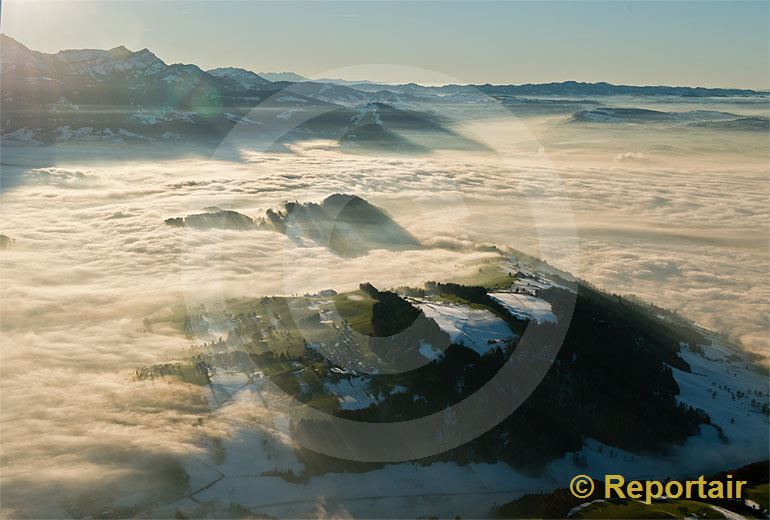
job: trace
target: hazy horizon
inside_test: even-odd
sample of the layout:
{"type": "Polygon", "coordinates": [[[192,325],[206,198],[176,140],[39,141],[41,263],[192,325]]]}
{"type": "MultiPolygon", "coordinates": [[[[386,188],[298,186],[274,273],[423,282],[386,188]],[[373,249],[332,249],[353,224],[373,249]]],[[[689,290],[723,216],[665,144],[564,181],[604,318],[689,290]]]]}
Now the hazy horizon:
{"type": "Polygon", "coordinates": [[[306,77],[398,83],[518,84],[572,81],[638,85],[660,85],[770,90],[770,40],[765,29],[770,12],[767,2],[626,2],[622,3],[590,2],[489,2],[481,9],[466,3],[392,3],[366,2],[279,3],[267,2],[62,2],[55,0],[5,1],[0,30],[32,49],[48,53],[69,49],[126,47],[133,50],[148,48],[167,63],[193,63],[205,69],[233,66],[257,72],[293,72],[306,77]],[[399,64],[384,77],[356,77],[359,67],[377,64],[399,64]]]}

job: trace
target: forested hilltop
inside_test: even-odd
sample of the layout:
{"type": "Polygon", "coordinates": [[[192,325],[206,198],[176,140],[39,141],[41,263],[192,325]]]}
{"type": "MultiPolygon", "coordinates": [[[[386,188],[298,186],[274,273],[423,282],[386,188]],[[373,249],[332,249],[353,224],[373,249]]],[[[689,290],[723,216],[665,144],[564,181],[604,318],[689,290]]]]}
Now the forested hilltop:
{"type": "MultiPolygon", "coordinates": [[[[290,396],[327,413],[357,421],[391,422],[423,417],[463,400],[484,386],[504,365],[526,333],[547,343],[560,323],[568,321],[567,333],[550,369],[525,403],[497,426],[467,444],[420,461],[421,465],[441,461],[494,463],[500,461],[529,474],[538,475],[546,465],[572,452],[575,465],[587,464],[580,452],[588,438],[630,453],[663,453],[705,428],[712,429],[724,444],[731,440],[707,412],[682,399],[676,374],[692,372],[682,353],[696,354],[711,342],[705,333],[665,310],[602,292],[582,282],[573,287],[557,274],[537,273],[515,259],[501,257],[500,262],[482,266],[475,279],[448,283],[428,282],[422,287],[399,287],[387,291],[364,282],[357,291],[338,293],[331,290],[313,295],[230,300],[216,310],[203,307],[178,318],[190,337],[210,337],[212,329],[226,332],[196,347],[188,364],[145,367],[138,372],[142,379],[171,375],[217,390],[223,378],[242,372],[244,387],[254,382],[254,377],[267,377],[290,396]]],[[[306,469],[300,474],[275,469],[277,474],[294,481],[333,471],[367,471],[383,464],[344,461],[296,447],[297,456],[306,469]]],[[[756,413],[767,414],[767,395],[751,402],[756,413]]],[[[302,427],[312,431],[312,423],[302,427]]]]}

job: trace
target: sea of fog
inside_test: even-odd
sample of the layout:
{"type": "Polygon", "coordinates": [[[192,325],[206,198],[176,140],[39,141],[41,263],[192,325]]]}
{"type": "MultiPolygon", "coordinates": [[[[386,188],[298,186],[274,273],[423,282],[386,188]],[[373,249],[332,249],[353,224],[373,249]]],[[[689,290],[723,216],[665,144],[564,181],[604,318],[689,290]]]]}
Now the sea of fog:
{"type": "MultiPolygon", "coordinates": [[[[244,419],[260,421],[247,411],[200,423],[209,406],[204,395],[184,384],[135,382],[132,374],[138,366],[184,359],[191,342],[173,326],[144,328],[145,317],[163,317],[173,305],[218,301],[230,297],[301,293],[325,288],[346,289],[366,280],[386,288],[471,274],[489,254],[483,244],[516,248],[539,256],[611,292],[634,295],[673,310],[765,357],[768,349],[768,169],[767,136],[650,130],[639,128],[593,130],[556,124],[547,117],[510,121],[490,120],[466,125],[460,130],[489,143],[496,155],[441,152],[422,157],[342,154],[331,142],[299,143],[286,153],[262,153],[240,146],[201,155],[194,150],[82,144],[49,148],[3,146],[1,232],[16,240],[12,248],[0,252],[2,344],[0,369],[3,509],[30,516],[59,515],[95,501],[125,505],[173,493],[175,460],[206,455],[208,438],[230,438],[244,419]],[[285,200],[319,201],[331,193],[353,193],[386,210],[399,223],[431,248],[409,252],[377,252],[346,260],[321,247],[301,247],[272,231],[195,231],[167,226],[163,220],[216,206],[256,217],[285,200]]],[[[449,479],[495,480],[508,470],[493,467],[442,473],[449,479]]]]}

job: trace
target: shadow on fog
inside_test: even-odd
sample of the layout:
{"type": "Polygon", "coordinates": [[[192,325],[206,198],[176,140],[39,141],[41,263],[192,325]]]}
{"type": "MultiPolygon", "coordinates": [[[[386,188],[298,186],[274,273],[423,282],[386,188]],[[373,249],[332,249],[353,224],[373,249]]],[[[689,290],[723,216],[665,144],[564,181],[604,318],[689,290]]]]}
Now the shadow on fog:
{"type": "MultiPolygon", "coordinates": [[[[149,161],[168,161],[181,159],[210,158],[217,146],[209,144],[177,144],[170,146],[157,143],[149,144],[110,144],[100,143],[96,145],[87,143],[52,146],[39,146],[13,143],[3,140],[0,144],[0,194],[1,194],[25,185],[25,173],[33,169],[59,167],[65,164],[74,163],[84,166],[142,160],[149,161]]],[[[241,162],[241,157],[234,153],[223,154],[219,159],[241,162]]]]}

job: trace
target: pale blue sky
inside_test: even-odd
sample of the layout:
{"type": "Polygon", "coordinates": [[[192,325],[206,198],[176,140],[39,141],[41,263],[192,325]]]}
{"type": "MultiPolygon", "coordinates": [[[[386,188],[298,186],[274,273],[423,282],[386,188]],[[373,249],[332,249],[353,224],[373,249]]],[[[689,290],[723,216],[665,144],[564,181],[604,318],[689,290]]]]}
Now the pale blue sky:
{"type": "Polygon", "coordinates": [[[405,2],[342,2],[182,1],[84,1],[4,0],[0,29],[33,49],[51,52],[65,48],[107,48],[123,45],[135,50],[146,47],[168,62],[194,63],[203,67],[238,66],[257,71],[294,71],[311,77],[337,71],[333,76],[360,75],[360,71],[336,69],[365,64],[388,63],[412,67],[385,73],[391,81],[426,80],[420,69],[436,71],[461,82],[521,83],[571,80],[639,84],[660,84],[770,88],[770,2],[582,2],[405,2]]]}

